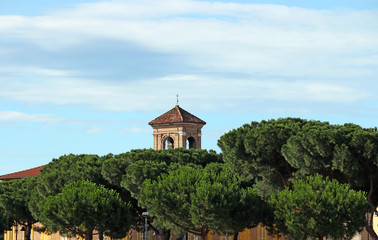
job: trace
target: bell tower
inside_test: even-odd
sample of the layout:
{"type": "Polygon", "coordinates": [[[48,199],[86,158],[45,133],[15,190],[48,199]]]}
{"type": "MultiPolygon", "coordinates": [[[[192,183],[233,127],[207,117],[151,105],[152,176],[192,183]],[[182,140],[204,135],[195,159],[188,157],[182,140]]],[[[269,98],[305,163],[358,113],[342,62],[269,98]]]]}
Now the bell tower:
{"type": "Polygon", "coordinates": [[[154,145],[154,149],[156,150],[172,148],[194,148],[201,149],[201,128],[207,123],[193,115],[176,105],[176,106],[167,112],[153,120],[148,123],[153,129],[154,145]]]}

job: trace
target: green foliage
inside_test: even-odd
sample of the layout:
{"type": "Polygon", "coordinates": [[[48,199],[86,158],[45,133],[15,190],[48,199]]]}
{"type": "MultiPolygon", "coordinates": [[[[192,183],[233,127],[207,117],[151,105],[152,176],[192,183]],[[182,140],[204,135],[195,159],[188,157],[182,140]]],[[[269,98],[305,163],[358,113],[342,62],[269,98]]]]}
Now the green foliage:
{"type": "Polygon", "coordinates": [[[376,186],[378,185],[378,134],[375,129],[365,129],[355,126],[350,130],[351,126],[343,126],[340,131],[342,136],[344,136],[345,140],[337,145],[336,144],[333,162],[333,168],[341,172],[345,176],[346,180],[353,188],[360,189],[368,192],[368,200],[375,205],[378,205],[378,194],[376,186]]]}
{"type": "Polygon", "coordinates": [[[0,206],[3,210],[3,212],[7,218],[12,222],[23,225],[33,224],[37,221],[32,215],[29,209],[28,205],[33,191],[36,185],[37,178],[33,177],[28,178],[18,179],[6,182],[0,182],[0,206]]]}
{"type": "Polygon", "coordinates": [[[291,136],[282,147],[282,153],[286,160],[292,167],[296,169],[296,177],[303,177],[321,172],[330,175],[330,170],[334,148],[335,126],[328,123],[319,123],[303,126],[302,130],[295,135],[291,136]]]}
{"type": "Polygon", "coordinates": [[[229,132],[222,136],[218,141],[218,145],[223,152],[224,160],[229,166],[231,170],[237,173],[242,177],[244,181],[250,182],[251,184],[256,183],[259,190],[259,194],[266,197],[266,192],[270,193],[278,190],[288,185],[288,179],[291,177],[294,170],[287,162],[281,152],[282,145],[285,145],[288,139],[299,132],[304,125],[309,123],[305,120],[294,118],[286,118],[282,119],[248,123],[240,128],[229,132]]]}
{"type": "Polygon", "coordinates": [[[101,185],[98,185],[89,181],[82,180],[65,185],[57,195],[47,197],[38,204],[40,215],[40,220],[51,232],[60,231],[67,233],[77,234],[83,237],[95,230],[102,232],[115,238],[119,238],[123,237],[128,233],[131,219],[129,207],[126,203],[122,201],[118,193],[113,190],[108,189],[101,185]]]}
{"type": "Polygon", "coordinates": [[[38,203],[44,199],[44,198],[58,194],[65,185],[71,183],[81,180],[88,180],[92,182],[104,185],[110,188],[114,187],[109,184],[101,175],[101,170],[103,161],[114,156],[110,154],[102,157],[95,155],[82,154],[78,155],[71,154],[62,156],[57,159],[54,159],[41,170],[41,175],[38,179],[38,183],[32,196],[29,206],[31,211],[36,218],[39,218],[38,203]]]}
{"type": "Polygon", "coordinates": [[[353,124],[337,125],[331,125],[327,123],[322,123],[315,126],[304,126],[301,132],[289,139],[286,145],[283,146],[282,152],[289,164],[296,169],[296,176],[300,178],[311,174],[318,173],[336,179],[340,182],[349,184],[352,188],[369,192],[368,199],[371,204],[378,205],[378,194],[376,194],[378,181],[378,133],[373,129],[365,129],[359,126],[353,124]]]}
{"type": "Polygon", "coordinates": [[[30,240],[32,226],[37,220],[32,214],[29,208],[29,203],[31,199],[31,196],[34,191],[37,182],[37,178],[33,177],[18,179],[7,182],[0,182],[0,208],[3,212],[0,211],[0,213],[4,215],[6,220],[6,229],[15,224],[22,225],[25,227],[25,239],[30,240]]]}
{"type": "Polygon", "coordinates": [[[205,168],[196,168],[189,166],[181,166],[162,175],[155,180],[147,179],[143,184],[138,201],[149,210],[150,215],[155,216],[159,222],[167,228],[172,229],[187,231],[204,236],[210,229],[224,233],[235,233],[254,223],[256,224],[263,220],[261,218],[265,209],[262,201],[251,188],[242,188],[240,180],[227,169],[223,169],[221,165],[216,163],[207,165],[205,168]]]}
{"type": "Polygon", "coordinates": [[[351,238],[357,231],[361,231],[366,224],[365,216],[368,206],[365,193],[352,190],[345,184],[341,184],[335,180],[324,179],[321,175],[308,176],[305,180],[297,180],[293,185],[292,189],[287,188],[284,190],[272,195],[269,203],[274,211],[275,221],[275,229],[281,233],[287,234],[294,239],[307,239],[308,237],[321,239],[325,236],[329,236],[334,239],[338,239],[351,238]]]}
{"type": "Polygon", "coordinates": [[[237,129],[232,130],[222,136],[218,141],[218,145],[223,153],[223,158],[225,162],[233,172],[238,173],[243,180],[248,181],[253,181],[259,173],[253,168],[253,164],[249,164],[252,158],[251,154],[248,153],[245,147],[244,141],[248,132],[253,129],[252,124],[250,125],[246,124],[241,127],[237,129]]]}
{"type": "MultiPolygon", "coordinates": [[[[354,124],[332,125],[327,122],[309,121],[298,119],[287,118],[282,119],[257,122],[253,122],[242,127],[231,131],[220,138],[218,144],[223,152],[224,160],[231,170],[241,176],[246,183],[256,188],[259,196],[267,200],[271,194],[290,186],[294,181],[316,173],[335,179],[342,183],[347,183],[353,189],[367,192],[367,199],[371,206],[371,219],[378,202],[378,134],[377,129],[366,129],[354,124]]],[[[372,221],[370,220],[367,226],[369,232],[372,232],[372,221]]]]}
{"type": "Polygon", "coordinates": [[[174,169],[181,165],[193,165],[205,166],[210,163],[215,162],[222,162],[221,156],[214,151],[210,151],[198,149],[188,149],[178,148],[176,149],[161,150],[145,149],[133,150],[129,152],[114,156],[114,157],[104,162],[102,170],[103,175],[110,183],[121,186],[128,190],[132,195],[132,196],[137,198],[143,182],[147,179],[151,179],[153,180],[163,173],[165,173],[170,169],[174,169]]]}
{"type": "MultiPolygon", "coordinates": [[[[155,180],[163,173],[167,172],[171,169],[176,169],[180,165],[203,166],[213,162],[222,162],[221,156],[214,151],[210,151],[198,149],[188,149],[178,148],[176,149],[161,150],[143,149],[133,150],[129,152],[116,155],[112,158],[104,162],[102,170],[102,175],[112,184],[120,186],[130,192],[130,193],[135,200],[132,206],[136,213],[135,215],[136,225],[142,213],[147,210],[139,208],[137,206],[139,198],[139,194],[143,182],[147,179],[155,180]]],[[[155,219],[150,219],[155,231],[159,232],[161,238],[165,238],[169,239],[169,229],[165,228],[155,219]]]]}
{"type": "Polygon", "coordinates": [[[223,152],[224,160],[231,170],[241,176],[243,180],[256,187],[260,196],[266,199],[273,193],[282,189],[286,186],[290,186],[291,181],[317,173],[324,175],[343,183],[347,183],[354,189],[368,192],[368,200],[374,207],[378,205],[378,153],[378,134],[377,129],[366,129],[354,124],[332,125],[327,122],[309,121],[294,118],[281,119],[257,122],[253,122],[242,127],[228,132],[219,139],[218,144],[223,152]]]}
{"type": "MultiPolygon", "coordinates": [[[[94,155],[89,155],[85,154],[77,155],[71,154],[62,156],[58,159],[54,159],[47,165],[43,169],[36,188],[32,196],[29,206],[34,216],[40,220],[44,219],[48,225],[49,229],[52,231],[56,229],[53,221],[49,221],[47,217],[40,212],[43,208],[39,207],[47,200],[58,196],[65,187],[78,181],[88,181],[107,187],[105,188],[114,189],[119,192],[121,198],[126,202],[132,201],[128,192],[117,186],[111,184],[103,178],[101,171],[103,162],[110,158],[115,157],[111,154],[101,157],[94,155]]],[[[114,224],[120,230],[122,234],[124,229],[121,225],[114,224]]],[[[59,209],[59,211],[71,211],[70,206],[66,206],[69,209],[59,209]]],[[[70,224],[74,224],[81,220],[76,218],[77,221],[68,222],[70,224]]],[[[70,230],[75,233],[73,225],[70,225],[70,230]]],[[[96,228],[101,231],[102,231],[101,225],[97,225],[96,228]]],[[[61,222],[57,222],[59,228],[63,226],[61,222]]],[[[111,234],[115,234],[118,232],[113,229],[111,234]]],[[[68,231],[68,229],[62,228],[61,231],[68,231]]],[[[77,230],[83,226],[77,225],[77,230]]],[[[125,227],[129,228],[129,222],[125,227]]],[[[99,212],[97,216],[102,216],[99,212]]],[[[44,213],[48,210],[44,209],[44,213]]],[[[61,207],[65,206],[62,203],[61,207]]],[[[105,214],[111,213],[111,211],[106,213],[105,214]]],[[[81,215],[77,215],[81,217],[84,217],[81,215]]],[[[54,221],[59,219],[57,217],[54,221]]],[[[99,219],[93,218],[97,221],[99,219]]]]}
{"type": "Polygon", "coordinates": [[[0,209],[0,232],[4,232],[5,230],[9,229],[9,221],[3,209],[1,207],[0,209]]]}
{"type": "Polygon", "coordinates": [[[121,181],[121,186],[130,191],[133,197],[138,198],[140,190],[141,190],[142,184],[146,179],[156,179],[160,175],[168,171],[169,166],[166,162],[162,162],[148,161],[143,160],[139,161],[136,161],[129,165],[126,172],[123,176],[122,183],[121,181]]]}
{"type": "Polygon", "coordinates": [[[53,195],[59,193],[61,188],[66,184],[75,182],[79,180],[88,180],[96,183],[105,185],[107,183],[104,179],[101,174],[102,163],[107,159],[113,157],[112,155],[107,155],[103,157],[99,157],[98,155],[91,155],[85,154],[77,155],[72,154],[59,157],[59,159],[54,159],[47,165],[41,170],[41,175],[40,190],[43,190],[46,196],[53,195]]]}

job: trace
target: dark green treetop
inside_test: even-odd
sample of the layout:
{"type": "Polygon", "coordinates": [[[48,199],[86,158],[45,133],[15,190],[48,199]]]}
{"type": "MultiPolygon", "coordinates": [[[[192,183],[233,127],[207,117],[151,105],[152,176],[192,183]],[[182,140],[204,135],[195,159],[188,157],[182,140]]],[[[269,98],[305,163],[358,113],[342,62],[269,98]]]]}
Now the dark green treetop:
{"type": "Polygon", "coordinates": [[[108,189],[103,186],[85,180],[81,180],[70,184],[66,184],[57,195],[47,197],[38,204],[40,215],[40,220],[51,232],[60,231],[64,233],[78,235],[88,240],[92,238],[92,232],[96,230],[112,237],[119,238],[125,237],[129,230],[131,222],[131,216],[128,204],[124,202],[116,191],[108,189]]]}
{"type": "Polygon", "coordinates": [[[283,118],[283,119],[255,122],[243,125],[243,127],[233,130],[223,135],[218,141],[218,145],[222,151],[225,163],[229,165],[230,169],[239,174],[244,180],[256,185],[259,190],[259,194],[267,198],[273,191],[281,189],[289,184],[288,181],[292,176],[295,169],[288,164],[281,152],[282,146],[286,144],[287,140],[292,136],[298,133],[305,124],[310,124],[306,120],[295,118],[283,118]]]}
{"type": "Polygon", "coordinates": [[[27,177],[29,178],[18,179],[6,182],[0,182],[0,207],[3,211],[8,223],[23,225],[26,229],[25,236],[26,240],[29,240],[32,226],[37,220],[32,214],[29,208],[29,202],[36,185],[37,179],[36,177],[27,177]]]}
{"type": "Polygon", "coordinates": [[[283,146],[282,152],[289,164],[296,169],[296,177],[302,177],[317,173],[336,179],[340,182],[349,184],[353,189],[362,190],[368,192],[368,200],[373,205],[378,205],[378,140],[378,132],[374,129],[365,129],[355,124],[335,125],[323,124],[316,127],[311,127],[305,126],[302,131],[288,140],[287,144],[283,146]]]}
{"type": "Polygon", "coordinates": [[[262,217],[266,208],[263,202],[251,188],[243,188],[241,182],[236,175],[225,169],[219,164],[208,164],[204,169],[200,166],[195,167],[191,166],[181,166],[174,170],[160,176],[155,180],[148,179],[144,182],[140,193],[139,200],[143,207],[147,208],[150,214],[155,217],[159,223],[167,228],[179,231],[187,231],[199,235],[204,239],[209,230],[225,233],[235,233],[247,227],[256,225],[263,220],[262,217]]]}
{"type": "MultiPolygon", "coordinates": [[[[154,180],[163,173],[167,172],[171,169],[175,169],[182,165],[204,166],[213,162],[222,162],[222,157],[214,151],[210,151],[198,149],[189,149],[177,148],[175,149],[162,150],[144,149],[133,150],[129,152],[116,155],[112,158],[104,162],[102,170],[103,177],[111,183],[122,187],[128,191],[136,200],[133,204],[133,208],[135,208],[139,219],[143,212],[147,211],[146,209],[138,208],[139,194],[143,182],[147,179],[154,180]]],[[[155,218],[149,220],[149,224],[160,237],[162,239],[169,239],[170,235],[170,230],[158,224],[155,218]]]]}
{"type": "Polygon", "coordinates": [[[222,162],[222,157],[214,151],[210,151],[198,149],[190,149],[179,148],[175,149],[161,150],[145,149],[133,150],[129,152],[114,156],[115,157],[105,161],[102,170],[102,174],[110,183],[121,186],[128,190],[132,195],[132,196],[137,198],[143,182],[147,179],[155,180],[160,175],[167,172],[170,169],[174,169],[182,165],[194,165],[205,166],[210,163],[215,162],[222,162]]]}
{"type": "MultiPolygon", "coordinates": [[[[101,173],[102,164],[107,159],[114,156],[111,154],[101,157],[97,155],[82,154],[78,155],[70,154],[62,156],[57,159],[54,159],[41,170],[41,175],[38,179],[38,183],[32,195],[32,198],[29,205],[34,217],[39,218],[38,203],[44,199],[44,198],[58,194],[65,185],[71,183],[81,180],[88,180],[95,183],[104,185],[109,188],[116,188],[118,187],[110,184],[104,179],[101,173]]],[[[121,188],[118,189],[122,196],[126,202],[130,197],[126,192],[124,196],[121,188]]]]}
{"type": "Polygon", "coordinates": [[[54,159],[41,170],[41,180],[38,188],[41,193],[45,196],[55,195],[60,192],[60,190],[65,184],[74,182],[80,180],[89,180],[92,182],[105,185],[109,183],[102,177],[101,172],[102,165],[105,160],[114,156],[112,154],[106,155],[103,158],[97,155],[83,154],[78,155],[70,154],[68,155],[64,155],[58,158],[59,159],[54,159]]]}
{"type": "Polygon", "coordinates": [[[320,174],[295,181],[291,189],[287,188],[272,195],[269,202],[274,210],[275,223],[274,228],[278,232],[289,235],[292,239],[306,239],[309,237],[313,239],[322,239],[326,236],[336,239],[341,239],[350,238],[357,232],[361,231],[366,224],[365,216],[368,206],[365,193],[358,191],[351,190],[348,184],[340,184],[336,179],[323,178],[320,174]]]}
{"type": "Polygon", "coordinates": [[[4,211],[0,206],[0,231],[3,232],[9,229],[10,225],[9,227],[9,221],[7,217],[4,212],[4,211]]]}
{"type": "Polygon", "coordinates": [[[335,179],[342,183],[348,183],[353,189],[366,191],[368,200],[371,206],[369,222],[367,228],[368,232],[374,237],[378,237],[372,230],[372,220],[378,201],[378,132],[376,128],[363,128],[355,124],[333,125],[327,122],[309,121],[298,119],[287,118],[259,122],[253,122],[223,135],[219,140],[218,144],[222,150],[225,162],[235,172],[241,175],[247,183],[257,188],[259,195],[267,199],[273,193],[291,185],[292,181],[317,173],[335,179]]]}

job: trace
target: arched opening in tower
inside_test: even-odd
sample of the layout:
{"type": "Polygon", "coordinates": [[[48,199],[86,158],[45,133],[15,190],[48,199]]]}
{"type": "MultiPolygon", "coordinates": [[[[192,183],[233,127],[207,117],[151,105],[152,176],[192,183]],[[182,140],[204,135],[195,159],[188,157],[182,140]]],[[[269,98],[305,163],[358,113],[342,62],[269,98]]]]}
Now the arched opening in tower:
{"type": "Polygon", "coordinates": [[[170,149],[172,148],[173,150],[174,146],[174,141],[171,137],[167,137],[166,139],[165,137],[164,144],[164,149],[170,149]]]}
{"type": "Polygon", "coordinates": [[[196,141],[194,137],[189,137],[187,140],[187,145],[186,143],[187,147],[187,148],[192,149],[192,148],[196,148],[196,141]]]}

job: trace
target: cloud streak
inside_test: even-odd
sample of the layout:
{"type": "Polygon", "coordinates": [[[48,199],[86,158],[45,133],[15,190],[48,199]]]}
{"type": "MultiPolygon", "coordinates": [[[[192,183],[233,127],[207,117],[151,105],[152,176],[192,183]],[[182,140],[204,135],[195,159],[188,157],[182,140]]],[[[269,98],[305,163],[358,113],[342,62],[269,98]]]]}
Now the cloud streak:
{"type": "Polygon", "coordinates": [[[30,114],[21,112],[11,111],[0,111],[0,122],[21,122],[42,123],[48,123],[48,124],[61,122],[65,120],[65,118],[54,115],[48,114],[30,114]]]}
{"type": "Polygon", "coordinates": [[[349,87],[342,84],[318,81],[315,83],[298,81],[265,79],[265,81],[246,79],[235,79],[231,82],[227,79],[216,78],[191,75],[175,75],[161,78],[140,81],[119,83],[108,82],[71,79],[65,78],[58,81],[47,81],[15,83],[6,81],[0,82],[0,88],[5,89],[0,92],[0,96],[12,100],[28,102],[51,103],[59,105],[72,104],[86,105],[94,109],[121,111],[128,111],[147,110],[154,104],[159,110],[161,101],[168,103],[161,106],[168,106],[172,96],[178,91],[191,103],[185,105],[197,105],[198,109],[214,111],[230,110],[226,107],[232,108],[244,102],[268,101],[305,102],[310,104],[317,102],[332,104],[337,103],[354,103],[369,98],[369,92],[361,89],[349,87]],[[212,96],[206,101],[211,107],[198,103],[202,99],[212,96]],[[156,89],[159,89],[159,102],[154,102],[156,98],[156,89]]]}
{"type": "Polygon", "coordinates": [[[103,110],[128,111],[143,110],[154,104],[158,107],[169,105],[170,97],[178,92],[189,100],[193,106],[199,106],[205,110],[224,111],[253,102],[272,101],[290,103],[297,102],[299,110],[304,104],[325,103],[357,103],[361,101],[374,100],[374,88],[367,89],[361,85],[371,85],[375,82],[378,71],[378,10],[315,10],[277,5],[205,2],[187,0],[131,1],[112,1],[82,4],[73,9],[54,11],[45,16],[32,17],[12,16],[0,16],[0,32],[5,46],[0,62],[4,67],[0,69],[0,97],[23,102],[46,102],[56,104],[80,104],[103,110]],[[11,57],[29,51],[33,57],[21,62],[11,57]]]}

